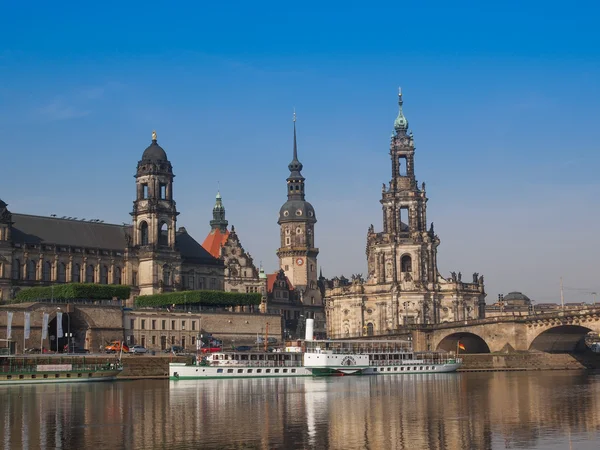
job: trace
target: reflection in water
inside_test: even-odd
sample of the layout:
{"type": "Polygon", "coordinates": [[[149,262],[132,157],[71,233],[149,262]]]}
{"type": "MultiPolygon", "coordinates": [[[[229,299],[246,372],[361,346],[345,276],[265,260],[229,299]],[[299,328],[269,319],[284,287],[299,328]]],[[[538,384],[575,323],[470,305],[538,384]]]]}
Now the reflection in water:
{"type": "Polygon", "coordinates": [[[472,449],[536,448],[541,449],[560,448],[595,449],[600,422],[599,412],[600,374],[581,372],[493,373],[278,379],[230,379],[169,382],[154,381],[0,387],[0,445],[5,449],[95,448],[99,449],[206,448],[321,448],[342,449],[363,448],[455,450],[472,449]]]}

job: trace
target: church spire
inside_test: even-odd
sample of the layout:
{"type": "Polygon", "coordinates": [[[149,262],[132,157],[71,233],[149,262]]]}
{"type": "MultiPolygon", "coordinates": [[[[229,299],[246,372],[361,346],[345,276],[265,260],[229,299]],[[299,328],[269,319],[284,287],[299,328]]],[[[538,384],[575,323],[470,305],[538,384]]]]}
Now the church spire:
{"type": "Polygon", "coordinates": [[[301,173],[303,167],[302,163],[298,159],[296,127],[296,114],[294,110],[293,121],[293,158],[288,167],[290,174],[287,179],[288,189],[288,200],[304,200],[304,178],[301,173]]]}
{"type": "Polygon", "coordinates": [[[213,220],[210,221],[211,228],[214,230],[218,228],[223,232],[227,231],[228,222],[225,218],[225,209],[222,203],[222,198],[219,190],[216,196],[216,200],[215,205],[213,208],[213,220]]]}
{"type": "Polygon", "coordinates": [[[406,134],[408,127],[408,121],[403,113],[403,105],[402,90],[399,86],[398,100],[399,110],[398,115],[394,123],[394,127],[396,134],[406,134]]]}

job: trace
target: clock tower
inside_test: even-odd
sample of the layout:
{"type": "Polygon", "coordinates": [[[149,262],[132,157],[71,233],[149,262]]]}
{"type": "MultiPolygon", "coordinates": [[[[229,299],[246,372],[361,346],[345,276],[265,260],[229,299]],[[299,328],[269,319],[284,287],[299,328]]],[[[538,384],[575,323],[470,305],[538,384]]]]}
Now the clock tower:
{"type": "Polygon", "coordinates": [[[317,256],[319,251],[314,242],[314,226],[317,221],[313,206],[305,200],[305,179],[301,173],[303,166],[298,159],[296,133],[296,118],[294,113],[293,159],[288,166],[290,174],[287,180],[287,200],[280,209],[278,223],[280,227],[280,247],[277,252],[280,266],[296,291],[299,300],[306,306],[322,306],[322,300],[321,293],[317,285],[317,256]]]}

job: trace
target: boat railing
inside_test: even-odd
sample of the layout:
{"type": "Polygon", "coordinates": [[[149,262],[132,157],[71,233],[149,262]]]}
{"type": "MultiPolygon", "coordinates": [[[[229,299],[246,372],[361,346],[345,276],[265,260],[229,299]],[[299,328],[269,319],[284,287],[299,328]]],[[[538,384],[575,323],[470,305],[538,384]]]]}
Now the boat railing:
{"type": "Polygon", "coordinates": [[[246,367],[250,368],[255,367],[302,367],[302,361],[291,361],[287,360],[281,361],[250,361],[228,360],[219,360],[217,361],[206,361],[209,363],[208,366],[215,367],[233,367],[231,368],[240,367],[246,367]]]}
{"type": "Polygon", "coordinates": [[[418,365],[433,365],[448,364],[461,363],[463,359],[457,358],[437,358],[433,359],[406,360],[370,360],[369,363],[370,366],[394,366],[411,365],[411,366],[418,365]]]}
{"type": "Polygon", "coordinates": [[[38,370],[37,364],[20,365],[16,364],[12,365],[0,365],[0,373],[55,373],[64,372],[94,372],[109,371],[122,370],[123,368],[122,364],[118,362],[114,363],[97,364],[69,364],[72,367],[63,369],[53,370],[44,369],[38,370]]]}

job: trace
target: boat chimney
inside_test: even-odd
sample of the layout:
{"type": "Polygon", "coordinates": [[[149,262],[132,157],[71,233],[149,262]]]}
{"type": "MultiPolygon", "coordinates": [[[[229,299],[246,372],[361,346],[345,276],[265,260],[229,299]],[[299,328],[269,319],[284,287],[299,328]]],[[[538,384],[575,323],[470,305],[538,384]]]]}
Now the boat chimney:
{"type": "Polygon", "coordinates": [[[306,319],[306,323],[305,340],[307,341],[311,341],[313,340],[314,320],[315,319],[310,318],[306,319]]]}

